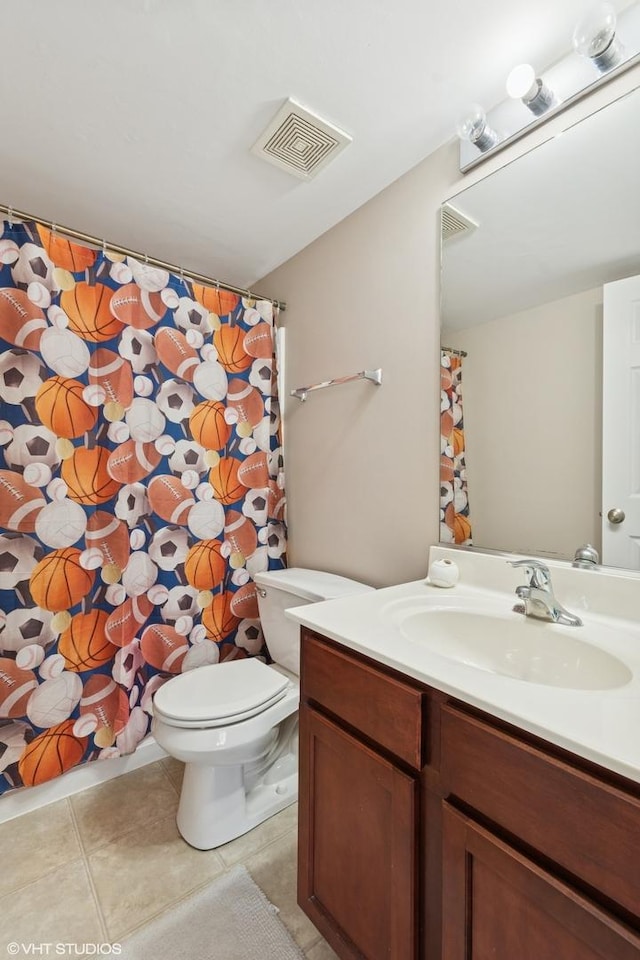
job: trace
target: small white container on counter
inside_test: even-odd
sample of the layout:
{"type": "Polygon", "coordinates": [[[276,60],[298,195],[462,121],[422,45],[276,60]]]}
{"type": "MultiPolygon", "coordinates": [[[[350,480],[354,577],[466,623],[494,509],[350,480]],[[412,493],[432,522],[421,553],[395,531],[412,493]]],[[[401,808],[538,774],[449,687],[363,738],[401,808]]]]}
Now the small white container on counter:
{"type": "Polygon", "coordinates": [[[457,564],[453,560],[447,559],[440,559],[433,562],[429,567],[428,582],[432,585],[437,587],[448,588],[455,586],[459,579],[459,572],[457,564]]]}

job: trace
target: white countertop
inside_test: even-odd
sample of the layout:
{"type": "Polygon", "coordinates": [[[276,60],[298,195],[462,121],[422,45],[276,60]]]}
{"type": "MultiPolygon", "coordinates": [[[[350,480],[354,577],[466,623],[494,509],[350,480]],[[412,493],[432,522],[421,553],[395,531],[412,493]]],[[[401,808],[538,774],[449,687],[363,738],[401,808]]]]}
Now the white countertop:
{"type": "MultiPolygon", "coordinates": [[[[640,601],[640,583],[637,577],[606,572],[578,571],[560,563],[550,563],[559,602],[582,617],[591,637],[604,637],[601,648],[621,659],[632,672],[631,680],[622,686],[605,690],[578,690],[527,682],[475,668],[430,651],[405,637],[390,621],[386,611],[391,601],[444,596],[466,598],[486,598],[511,610],[516,600],[512,587],[523,582],[522,572],[507,568],[504,558],[487,557],[488,564],[471,554],[469,561],[453,550],[432,547],[431,559],[452,556],[461,568],[461,580],[457,586],[444,591],[420,580],[337,600],[309,604],[287,610],[287,616],[325,636],[398,671],[630,779],[640,782],[640,617],[636,615],[640,601]],[[611,605],[625,616],[615,621],[619,631],[611,629],[611,605]],[[486,582],[495,582],[497,572],[500,590],[487,591],[486,582]]],[[[555,628],[537,621],[536,629],[555,628]]],[[[579,636],[580,627],[570,628],[579,636]]]]}

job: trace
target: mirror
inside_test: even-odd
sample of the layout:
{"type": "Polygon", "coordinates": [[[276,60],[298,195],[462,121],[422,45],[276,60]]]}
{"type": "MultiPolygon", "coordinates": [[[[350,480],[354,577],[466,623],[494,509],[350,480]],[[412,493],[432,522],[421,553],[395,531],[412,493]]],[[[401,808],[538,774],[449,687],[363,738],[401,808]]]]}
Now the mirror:
{"type": "MultiPolygon", "coordinates": [[[[640,273],[640,190],[638,182],[640,87],[451,198],[443,208],[443,224],[454,227],[442,246],[441,345],[466,352],[462,367],[465,462],[471,539],[474,547],[572,559],[577,546],[590,541],[602,555],[602,379],[603,285],[640,273]]],[[[453,542],[450,528],[441,524],[441,542],[453,542]]],[[[442,504],[456,494],[444,484],[442,504]]],[[[607,458],[607,470],[616,468],[615,458],[607,458]]]]}

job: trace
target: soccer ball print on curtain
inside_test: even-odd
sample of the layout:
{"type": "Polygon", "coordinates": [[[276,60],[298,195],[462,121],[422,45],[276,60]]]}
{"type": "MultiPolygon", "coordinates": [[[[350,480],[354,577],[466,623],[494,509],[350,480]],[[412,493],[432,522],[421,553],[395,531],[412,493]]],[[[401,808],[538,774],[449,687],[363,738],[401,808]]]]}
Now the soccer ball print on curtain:
{"type": "Polygon", "coordinates": [[[76,245],[34,223],[0,223],[0,566],[0,791],[45,782],[81,762],[131,753],[149,730],[152,693],[175,674],[229,658],[265,654],[252,574],[285,565],[286,533],[272,303],[249,301],[221,288],[201,286],[147,264],[76,245]]]}
{"type": "Polygon", "coordinates": [[[462,392],[462,358],[443,349],[441,353],[441,448],[440,471],[440,542],[472,545],[467,484],[462,392]]]}

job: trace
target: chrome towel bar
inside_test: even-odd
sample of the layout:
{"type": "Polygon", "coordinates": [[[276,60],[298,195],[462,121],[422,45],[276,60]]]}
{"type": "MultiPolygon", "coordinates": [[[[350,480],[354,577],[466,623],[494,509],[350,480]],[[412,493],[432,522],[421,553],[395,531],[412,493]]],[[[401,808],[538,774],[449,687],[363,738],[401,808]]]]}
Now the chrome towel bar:
{"type": "Polygon", "coordinates": [[[364,370],[354,375],[337,378],[325,381],[309,386],[297,388],[290,391],[290,395],[302,401],[306,400],[308,393],[317,390],[357,380],[366,379],[378,385],[382,384],[382,368],[374,370],[364,370]]]}

